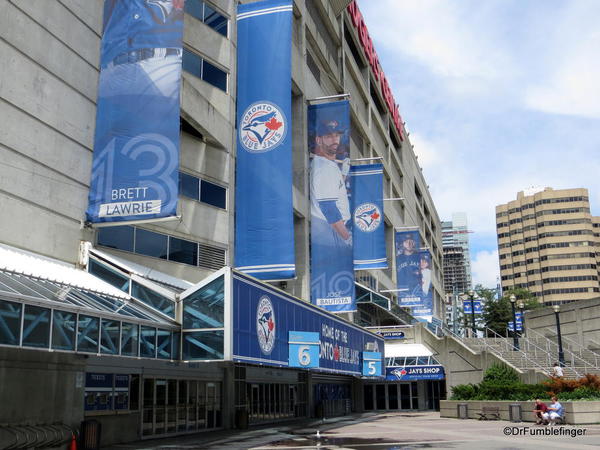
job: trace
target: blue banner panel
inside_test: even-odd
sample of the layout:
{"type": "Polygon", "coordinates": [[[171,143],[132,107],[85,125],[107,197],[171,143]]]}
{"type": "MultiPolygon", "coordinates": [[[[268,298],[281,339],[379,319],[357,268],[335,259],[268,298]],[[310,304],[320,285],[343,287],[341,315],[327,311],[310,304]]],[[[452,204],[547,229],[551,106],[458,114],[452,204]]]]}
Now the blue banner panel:
{"type": "Polygon", "coordinates": [[[382,369],[383,365],[382,360],[382,354],[379,352],[363,352],[363,376],[382,376],[382,369]]]}
{"type": "Polygon", "coordinates": [[[313,368],[318,367],[320,350],[319,333],[311,332],[307,332],[289,331],[289,367],[313,368]]]}
{"type": "Polygon", "coordinates": [[[289,366],[290,356],[288,338],[291,331],[299,331],[316,333],[320,346],[318,358],[318,367],[311,370],[360,376],[362,372],[362,364],[361,353],[366,350],[383,352],[384,344],[383,339],[359,327],[346,322],[319,308],[295,298],[236,272],[233,277],[233,360],[237,361],[276,366],[289,366]]]}
{"type": "Polygon", "coordinates": [[[354,283],[354,274],[352,232],[352,224],[348,191],[350,183],[349,130],[350,124],[349,101],[339,101],[324,104],[312,105],[308,107],[308,146],[310,153],[311,247],[311,303],[332,312],[356,311],[354,283]]]}
{"type": "Polygon", "coordinates": [[[176,215],[178,184],[180,118],[180,85],[182,60],[183,0],[104,0],[104,28],[102,41],[92,173],[88,208],[86,212],[87,220],[94,223],[157,219],[176,215]]]}
{"type": "MultiPolygon", "coordinates": [[[[515,330],[513,321],[509,321],[507,325],[507,329],[511,332],[515,330]]],[[[516,324],[516,331],[522,331],[522,322],[517,321],[516,324]]]]}
{"type": "Polygon", "coordinates": [[[429,380],[443,380],[445,377],[445,372],[443,366],[439,365],[427,365],[423,366],[386,367],[386,380],[391,381],[406,381],[429,380]]]}
{"type": "Polygon", "coordinates": [[[379,331],[375,333],[383,337],[384,339],[389,340],[393,340],[404,339],[405,337],[405,333],[401,331],[379,331]]]}
{"type": "Polygon", "coordinates": [[[264,280],[288,279],[295,276],[294,228],[292,199],[291,48],[292,1],[270,0],[239,5],[237,20],[238,26],[237,71],[237,128],[235,259],[235,265],[238,270],[264,280]]]}
{"type": "Polygon", "coordinates": [[[420,236],[416,229],[411,231],[398,231],[395,234],[396,254],[397,285],[399,302],[401,306],[417,306],[422,304],[421,293],[420,250],[420,236]]]}
{"type": "MultiPolygon", "coordinates": [[[[463,310],[464,314],[470,314],[472,313],[471,302],[470,300],[463,300],[463,310]]],[[[475,300],[474,299],[473,304],[475,310],[475,314],[482,314],[483,312],[482,302],[479,300],[475,300]]]]}
{"type": "Polygon", "coordinates": [[[353,248],[354,270],[375,269],[383,269],[388,267],[385,242],[383,199],[383,164],[378,164],[359,166],[352,166],[350,172],[351,180],[353,231],[353,248]]]}
{"type": "Polygon", "coordinates": [[[420,299],[420,304],[412,307],[412,315],[418,319],[431,322],[433,314],[433,296],[431,255],[429,250],[423,250],[419,252],[419,285],[416,294],[420,299]]]}

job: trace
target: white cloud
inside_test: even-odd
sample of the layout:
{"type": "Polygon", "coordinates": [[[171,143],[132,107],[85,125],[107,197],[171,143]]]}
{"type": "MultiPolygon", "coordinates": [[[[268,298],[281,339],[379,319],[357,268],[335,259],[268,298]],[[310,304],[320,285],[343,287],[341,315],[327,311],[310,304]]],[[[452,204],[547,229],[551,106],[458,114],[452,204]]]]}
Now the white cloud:
{"type": "Polygon", "coordinates": [[[498,251],[479,251],[472,260],[472,276],[474,285],[480,284],[485,287],[492,288],[496,286],[499,273],[499,266],[498,251]]]}

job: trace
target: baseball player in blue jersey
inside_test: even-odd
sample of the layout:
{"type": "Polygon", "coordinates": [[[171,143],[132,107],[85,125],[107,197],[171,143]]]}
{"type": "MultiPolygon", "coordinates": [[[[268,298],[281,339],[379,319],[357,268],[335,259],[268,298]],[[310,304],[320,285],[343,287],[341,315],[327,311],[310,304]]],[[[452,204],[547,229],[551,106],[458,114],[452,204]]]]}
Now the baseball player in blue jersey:
{"type": "Polygon", "coordinates": [[[179,128],[179,99],[182,58],[184,0],[105,0],[98,95],[92,184],[88,217],[108,215],[109,202],[122,201],[139,204],[152,200],[159,202],[148,213],[169,214],[174,210],[177,199],[179,128]],[[122,192],[134,192],[123,198],[122,192]]]}

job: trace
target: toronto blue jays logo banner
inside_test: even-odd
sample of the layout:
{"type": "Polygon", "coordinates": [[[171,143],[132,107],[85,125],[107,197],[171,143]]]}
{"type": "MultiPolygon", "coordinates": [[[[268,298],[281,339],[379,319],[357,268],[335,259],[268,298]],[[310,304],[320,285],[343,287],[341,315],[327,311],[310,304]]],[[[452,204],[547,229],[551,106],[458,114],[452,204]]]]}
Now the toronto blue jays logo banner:
{"type": "Polygon", "coordinates": [[[291,42],[292,0],[270,0],[239,5],[237,18],[238,30],[237,67],[238,71],[237,90],[237,127],[235,265],[238,270],[263,280],[287,279],[295,276],[294,228],[292,197],[291,42]]]}
{"type": "Polygon", "coordinates": [[[355,270],[388,268],[386,253],[383,212],[383,165],[378,164],[359,166],[352,166],[350,173],[351,178],[353,233],[353,244],[354,266],[355,270]]]}
{"type": "Polygon", "coordinates": [[[311,302],[331,312],[344,312],[356,310],[354,280],[353,247],[352,225],[349,196],[350,179],[349,136],[350,118],[348,101],[340,101],[323,104],[310,105],[308,109],[308,144],[310,160],[311,242],[311,302]]]}
{"type": "Polygon", "coordinates": [[[104,29],[102,38],[93,161],[87,220],[94,223],[152,220],[176,215],[178,187],[180,109],[179,98],[182,62],[183,0],[106,0],[104,4],[104,29]]]}

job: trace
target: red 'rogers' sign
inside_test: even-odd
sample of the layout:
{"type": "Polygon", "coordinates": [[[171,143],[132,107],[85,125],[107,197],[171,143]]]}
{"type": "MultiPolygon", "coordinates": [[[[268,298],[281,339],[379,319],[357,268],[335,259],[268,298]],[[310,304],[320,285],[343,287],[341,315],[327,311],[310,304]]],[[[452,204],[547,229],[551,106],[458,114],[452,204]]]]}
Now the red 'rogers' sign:
{"type": "Polygon", "coordinates": [[[362,15],[355,0],[348,5],[348,11],[353,25],[356,29],[358,33],[361,45],[369,61],[370,66],[374,74],[376,82],[378,81],[387,106],[400,137],[401,140],[404,140],[404,125],[392,92],[384,72],[380,65],[379,60],[362,15]]]}

